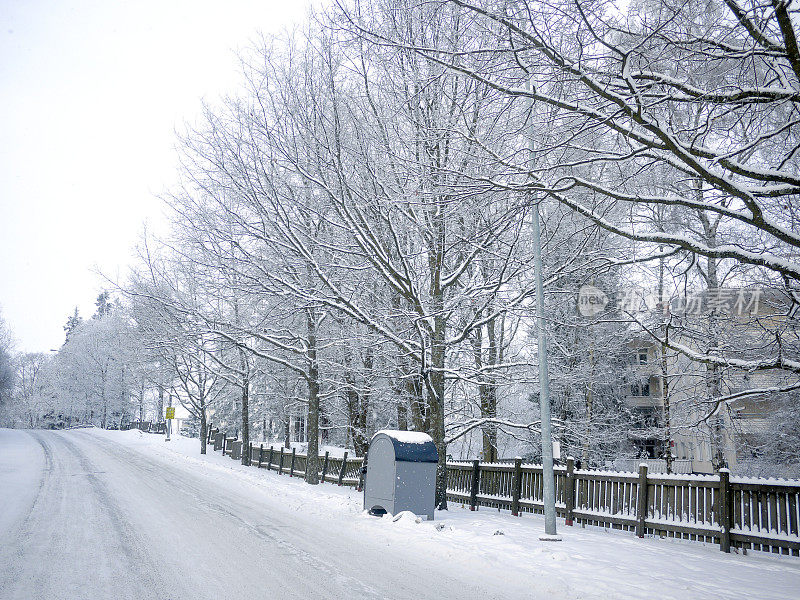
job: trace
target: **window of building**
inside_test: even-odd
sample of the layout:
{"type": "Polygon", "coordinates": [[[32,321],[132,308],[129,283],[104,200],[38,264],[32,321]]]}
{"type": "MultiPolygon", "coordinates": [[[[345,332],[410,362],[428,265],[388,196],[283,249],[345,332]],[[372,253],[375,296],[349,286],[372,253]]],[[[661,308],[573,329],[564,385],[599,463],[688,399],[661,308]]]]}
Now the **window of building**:
{"type": "Polygon", "coordinates": [[[306,436],[305,417],[301,416],[296,416],[293,418],[294,434],[294,441],[301,442],[307,441],[306,436]]]}
{"type": "Polygon", "coordinates": [[[644,365],[648,363],[648,353],[647,349],[639,349],[637,357],[638,361],[637,361],[639,365],[644,365]]]}
{"type": "Polygon", "coordinates": [[[636,382],[631,385],[631,395],[638,397],[650,397],[650,387],[649,382],[636,382]]]}

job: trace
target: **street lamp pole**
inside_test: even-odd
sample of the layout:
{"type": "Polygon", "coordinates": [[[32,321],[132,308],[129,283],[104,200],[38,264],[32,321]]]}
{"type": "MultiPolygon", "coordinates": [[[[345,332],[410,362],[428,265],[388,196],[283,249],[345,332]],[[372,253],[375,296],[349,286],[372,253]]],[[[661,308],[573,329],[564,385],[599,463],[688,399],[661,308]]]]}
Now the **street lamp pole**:
{"type": "MultiPolygon", "coordinates": [[[[545,523],[545,535],[539,539],[557,540],[556,514],[555,507],[555,488],[549,390],[549,382],[547,340],[544,319],[543,262],[542,258],[539,201],[535,201],[532,212],[532,230],[535,272],[536,298],[536,324],[538,336],[538,359],[539,365],[541,434],[543,479],[543,496],[545,523]]],[[[528,138],[532,165],[535,157],[535,151],[533,133],[533,99],[530,98],[530,132],[528,138]]],[[[531,90],[530,81],[526,89],[531,90]]]]}

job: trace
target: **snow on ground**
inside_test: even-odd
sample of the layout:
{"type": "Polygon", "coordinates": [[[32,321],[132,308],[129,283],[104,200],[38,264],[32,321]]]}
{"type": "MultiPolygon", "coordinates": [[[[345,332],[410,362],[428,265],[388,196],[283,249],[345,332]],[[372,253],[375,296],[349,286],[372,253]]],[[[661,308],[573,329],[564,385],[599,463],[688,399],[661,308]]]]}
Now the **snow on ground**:
{"type": "Polygon", "coordinates": [[[427,522],[404,516],[399,519],[369,517],[362,509],[362,495],[351,489],[328,484],[309,486],[300,479],[245,466],[209,448],[209,455],[200,456],[198,439],[176,437],[166,444],[162,436],[130,431],[88,430],[89,435],[104,438],[180,470],[203,473],[233,493],[243,494],[296,512],[298,525],[324,523],[329,532],[341,531],[372,544],[386,545],[395,557],[405,555],[418,561],[444,562],[454,577],[493,579],[492,586],[500,592],[500,597],[518,598],[520,585],[529,592],[525,597],[570,599],[599,598],[651,599],[658,598],[750,598],[762,600],[796,598],[800,592],[800,559],[751,552],[747,556],[721,553],[716,545],[661,538],[638,539],[629,532],[565,526],[559,518],[560,542],[539,541],[544,528],[542,516],[526,514],[519,518],[484,507],[475,513],[451,502],[450,511],[436,513],[436,521],[427,522]]]}

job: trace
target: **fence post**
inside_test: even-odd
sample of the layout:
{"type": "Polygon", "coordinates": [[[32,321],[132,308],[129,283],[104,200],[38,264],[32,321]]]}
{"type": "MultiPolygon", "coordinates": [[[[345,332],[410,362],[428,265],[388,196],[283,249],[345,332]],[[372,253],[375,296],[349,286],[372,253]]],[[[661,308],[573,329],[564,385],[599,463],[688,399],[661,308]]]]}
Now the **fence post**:
{"type": "Polygon", "coordinates": [[[566,468],[564,494],[565,506],[566,511],[565,520],[565,525],[569,526],[573,526],[574,510],[574,491],[575,487],[574,464],[574,457],[568,457],[566,463],[566,468]]]}
{"type": "Polygon", "coordinates": [[[338,485],[341,486],[343,481],[344,476],[346,471],[348,452],[346,450],[344,453],[342,465],[338,478],[338,485]]]}
{"type": "Polygon", "coordinates": [[[264,450],[263,443],[259,445],[259,454],[257,466],[260,469],[262,467],[263,457],[264,450]]]}
{"type": "Polygon", "coordinates": [[[470,510],[473,511],[477,510],[477,497],[479,488],[480,470],[479,460],[473,460],[473,469],[470,493],[470,510]]]}
{"type": "Polygon", "coordinates": [[[636,514],[637,518],[636,529],[636,535],[640,538],[644,538],[645,528],[645,522],[647,515],[648,504],[647,465],[643,463],[639,467],[639,474],[637,494],[637,501],[636,514]]]}
{"type": "Polygon", "coordinates": [[[267,465],[268,470],[271,470],[273,461],[273,447],[274,446],[270,445],[268,463],[268,467],[267,465]]]}
{"type": "Polygon", "coordinates": [[[328,467],[329,455],[329,451],[326,451],[324,457],[322,473],[321,478],[321,482],[325,483],[325,478],[327,473],[328,467]]]}
{"type": "Polygon", "coordinates": [[[290,477],[294,477],[293,476],[295,465],[296,448],[292,448],[291,462],[290,467],[290,477]]]}
{"type": "Polygon", "coordinates": [[[516,457],[514,461],[512,500],[511,511],[513,516],[519,516],[519,503],[521,491],[521,486],[522,472],[521,468],[522,462],[522,458],[516,457]]]}
{"type": "Polygon", "coordinates": [[[213,427],[213,422],[210,422],[207,431],[207,439],[206,441],[207,445],[209,443],[211,439],[211,435],[213,427]]]}
{"type": "Polygon", "coordinates": [[[730,541],[731,517],[731,512],[730,508],[731,504],[730,474],[728,469],[722,468],[719,473],[720,482],[718,498],[718,512],[719,524],[721,528],[720,541],[720,550],[730,554],[731,539],[730,541]]]}
{"type": "Polygon", "coordinates": [[[284,448],[281,444],[280,451],[279,470],[278,468],[279,475],[283,475],[284,452],[284,448]]]}
{"type": "Polygon", "coordinates": [[[227,433],[226,431],[223,435],[222,452],[223,456],[225,456],[226,443],[227,437],[227,433]]]}

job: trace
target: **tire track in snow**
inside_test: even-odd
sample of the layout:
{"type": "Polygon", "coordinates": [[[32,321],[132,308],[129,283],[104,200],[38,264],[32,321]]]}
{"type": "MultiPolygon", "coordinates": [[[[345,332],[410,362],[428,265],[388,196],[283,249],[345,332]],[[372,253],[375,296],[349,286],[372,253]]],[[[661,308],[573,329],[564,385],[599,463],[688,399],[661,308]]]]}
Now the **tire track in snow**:
{"type": "MultiPolygon", "coordinates": [[[[169,469],[168,476],[163,465],[156,465],[135,452],[127,451],[112,442],[93,437],[91,440],[116,459],[142,472],[145,484],[163,492],[164,485],[189,498],[207,512],[212,511],[235,523],[241,528],[253,534],[258,538],[281,549],[285,555],[294,558],[303,568],[311,567],[331,581],[335,581],[355,597],[383,600],[391,598],[378,589],[354,577],[341,573],[338,567],[319,555],[310,553],[278,534],[279,531],[291,532],[293,528],[281,525],[273,525],[271,530],[254,520],[251,514],[255,508],[239,504],[239,511],[227,505],[232,501],[231,496],[226,496],[223,489],[215,487],[213,483],[203,486],[199,485],[200,480],[190,476],[178,469],[169,469]]],[[[330,597],[330,590],[322,590],[324,597],[330,597]]]]}
{"type": "Polygon", "coordinates": [[[41,472],[40,480],[37,488],[36,495],[31,505],[20,526],[21,528],[27,526],[36,508],[42,499],[42,491],[49,482],[53,467],[52,451],[48,444],[36,432],[28,430],[24,433],[28,433],[38,444],[44,456],[44,466],[41,472]]]}
{"type": "Polygon", "coordinates": [[[87,598],[151,599],[166,599],[163,582],[158,580],[155,569],[135,532],[127,526],[114,500],[108,493],[90,461],[72,444],[57,432],[28,431],[29,436],[36,441],[44,456],[41,480],[30,508],[0,549],[0,599],[33,599],[37,600],[87,598]]]}
{"type": "MultiPolygon", "coordinates": [[[[52,452],[49,446],[33,430],[26,430],[25,433],[38,443],[38,445],[43,454],[44,460],[44,466],[41,471],[41,474],[35,495],[26,513],[20,520],[16,527],[12,527],[8,534],[9,540],[16,539],[16,543],[12,547],[16,549],[15,553],[18,558],[22,558],[24,545],[31,537],[33,530],[33,519],[36,514],[36,510],[44,498],[43,491],[48,484],[53,467],[52,452]]],[[[11,573],[5,573],[3,579],[0,579],[0,591],[4,590],[4,581],[11,573]]]]}
{"type": "Polygon", "coordinates": [[[160,571],[159,566],[152,561],[147,550],[147,544],[138,532],[124,515],[103,479],[97,475],[102,474],[86,455],[66,436],[61,434],[56,434],[61,443],[77,460],[84,472],[76,475],[86,475],[95,497],[99,500],[98,504],[103,507],[103,512],[112,526],[120,549],[124,554],[131,570],[136,573],[135,579],[138,585],[150,590],[160,597],[167,586],[163,576],[156,576],[160,571]]]}

